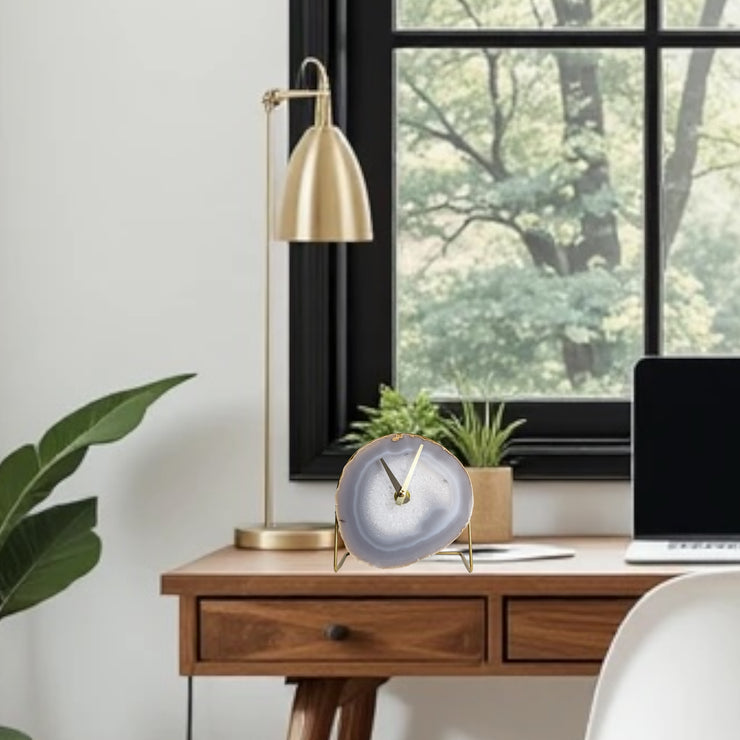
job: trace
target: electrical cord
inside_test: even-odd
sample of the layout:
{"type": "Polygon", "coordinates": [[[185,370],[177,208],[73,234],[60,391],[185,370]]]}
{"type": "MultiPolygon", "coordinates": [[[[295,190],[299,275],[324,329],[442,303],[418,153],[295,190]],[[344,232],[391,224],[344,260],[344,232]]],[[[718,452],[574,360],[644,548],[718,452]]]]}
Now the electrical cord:
{"type": "Polygon", "coordinates": [[[187,676],[187,699],[186,722],[186,740],[192,740],[193,736],[193,729],[192,725],[193,715],[193,687],[192,676],[187,676]]]}

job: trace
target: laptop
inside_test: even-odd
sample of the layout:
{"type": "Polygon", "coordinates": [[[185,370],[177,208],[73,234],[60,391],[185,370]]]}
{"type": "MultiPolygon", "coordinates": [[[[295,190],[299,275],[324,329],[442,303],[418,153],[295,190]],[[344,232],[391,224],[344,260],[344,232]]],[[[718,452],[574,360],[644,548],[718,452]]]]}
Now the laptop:
{"type": "Polygon", "coordinates": [[[643,357],[635,364],[633,376],[632,449],[633,537],[625,552],[625,561],[633,563],[717,563],[740,562],[740,357],[643,357]]]}

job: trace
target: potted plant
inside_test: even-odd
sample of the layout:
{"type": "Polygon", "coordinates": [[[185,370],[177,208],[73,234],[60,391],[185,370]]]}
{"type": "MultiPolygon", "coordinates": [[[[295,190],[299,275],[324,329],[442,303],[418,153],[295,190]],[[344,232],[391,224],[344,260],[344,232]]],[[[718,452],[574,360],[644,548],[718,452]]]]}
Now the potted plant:
{"type": "MultiPolygon", "coordinates": [[[[25,444],[0,461],[0,619],[30,608],[62,591],[93,568],[100,558],[101,542],[94,530],[97,518],[97,499],[93,497],[32,511],[48,497],[56,485],[76,471],[91,446],[118,441],[136,428],[150,405],[170,389],[190,378],[193,374],[183,374],[105,396],[69,414],[50,428],[37,445],[25,444]]],[[[0,725],[0,740],[29,740],[27,734],[0,725]]]]}
{"type": "Polygon", "coordinates": [[[447,438],[447,425],[438,407],[424,390],[419,392],[415,398],[408,399],[399,391],[382,383],[379,388],[379,401],[376,407],[361,405],[357,407],[367,418],[350,423],[350,431],[342,438],[343,442],[362,445],[379,437],[394,433],[417,434],[441,443],[447,438]]]}
{"type": "MultiPolygon", "coordinates": [[[[478,413],[471,399],[462,399],[462,417],[453,414],[445,419],[447,437],[461,461],[465,465],[473,486],[474,503],[471,521],[472,538],[475,543],[505,542],[512,539],[512,497],[513,477],[511,465],[505,464],[512,434],[526,419],[517,419],[504,426],[503,421],[504,403],[499,403],[494,412],[490,400],[484,401],[482,416],[478,413]]],[[[468,532],[467,527],[457,541],[468,542],[468,532]]]]}

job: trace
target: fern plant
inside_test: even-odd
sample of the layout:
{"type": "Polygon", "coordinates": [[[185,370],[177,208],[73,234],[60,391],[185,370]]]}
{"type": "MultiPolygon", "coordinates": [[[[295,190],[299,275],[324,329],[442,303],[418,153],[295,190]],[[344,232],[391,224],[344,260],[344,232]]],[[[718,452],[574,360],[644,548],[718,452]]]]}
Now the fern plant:
{"type": "Polygon", "coordinates": [[[350,423],[350,431],[342,438],[343,442],[361,445],[383,436],[396,433],[417,434],[438,442],[447,438],[447,426],[442,417],[439,407],[434,403],[426,392],[422,391],[413,399],[408,399],[399,391],[382,383],[379,388],[379,401],[377,407],[362,405],[357,407],[367,418],[350,423]]]}
{"type": "Polygon", "coordinates": [[[503,427],[504,402],[499,403],[497,409],[492,414],[491,403],[488,399],[484,403],[483,416],[479,415],[473,402],[468,399],[462,399],[462,417],[453,414],[445,419],[446,432],[463,463],[470,467],[497,467],[501,465],[509,449],[511,436],[515,429],[525,423],[526,419],[517,419],[503,427]]]}

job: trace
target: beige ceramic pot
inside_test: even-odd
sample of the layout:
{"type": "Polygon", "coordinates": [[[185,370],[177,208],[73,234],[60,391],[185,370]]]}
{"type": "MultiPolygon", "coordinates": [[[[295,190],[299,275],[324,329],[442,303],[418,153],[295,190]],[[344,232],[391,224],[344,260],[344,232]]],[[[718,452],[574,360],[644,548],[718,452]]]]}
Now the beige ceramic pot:
{"type": "MultiPolygon", "coordinates": [[[[507,466],[483,468],[466,467],[472,483],[474,502],[471,520],[472,538],[474,544],[509,542],[512,538],[512,497],[513,481],[512,468],[507,466]]],[[[467,526],[456,542],[468,542],[468,531],[467,526]]]]}

